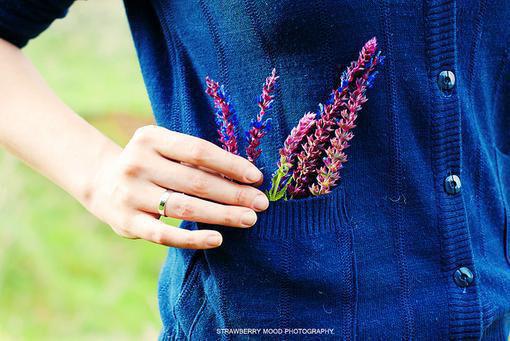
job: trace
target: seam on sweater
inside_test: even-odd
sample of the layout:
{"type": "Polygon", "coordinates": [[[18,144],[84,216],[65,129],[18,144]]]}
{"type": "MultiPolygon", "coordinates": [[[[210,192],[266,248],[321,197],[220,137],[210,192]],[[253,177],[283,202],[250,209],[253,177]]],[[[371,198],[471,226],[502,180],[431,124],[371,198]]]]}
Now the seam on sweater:
{"type": "MultiPolygon", "coordinates": [[[[174,318],[175,323],[183,330],[185,329],[181,326],[181,322],[177,315],[177,311],[178,307],[183,299],[196,287],[196,283],[198,276],[198,270],[197,265],[200,250],[194,250],[187,263],[186,268],[183,279],[179,288],[179,292],[172,307],[172,314],[174,318]]],[[[187,331],[184,332],[187,333],[187,331]]]]}
{"type": "Polygon", "coordinates": [[[190,100],[190,90],[186,83],[187,76],[189,72],[189,69],[185,67],[186,62],[185,61],[186,58],[184,56],[186,52],[181,41],[177,38],[175,43],[176,49],[181,57],[181,61],[180,65],[182,65],[181,69],[182,71],[179,76],[180,81],[182,90],[181,93],[183,100],[182,99],[183,107],[180,112],[181,116],[184,115],[184,121],[187,127],[191,127],[193,122],[192,121],[192,115],[190,115],[190,107],[191,109],[190,100]]]}
{"type": "MultiPolygon", "coordinates": [[[[403,177],[402,157],[401,152],[399,118],[396,111],[396,82],[394,68],[394,62],[392,51],[391,31],[392,29],[389,5],[387,0],[385,0],[381,3],[385,46],[384,50],[387,58],[387,64],[389,79],[386,85],[388,90],[389,97],[388,116],[390,124],[390,135],[389,133],[390,144],[391,166],[390,173],[393,191],[392,196],[400,198],[403,193],[403,185],[402,181],[403,177]]],[[[403,327],[402,339],[414,339],[415,332],[414,327],[414,318],[412,308],[410,302],[410,295],[409,274],[407,264],[405,251],[406,247],[405,242],[403,219],[403,202],[399,200],[391,205],[394,244],[399,273],[399,304],[401,308],[401,316],[403,327]]]]}
{"type": "MultiPolygon", "coordinates": [[[[171,81],[173,85],[176,79],[176,75],[179,74],[177,68],[179,65],[176,60],[177,60],[177,50],[175,46],[175,41],[168,22],[167,23],[166,17],[156,12],[163,13],[163,10],[161,6],[160,1],[153,1],[153,8],[155,12],[160,21],[160,25],[162,28],[162,32],[165,37],[165,45],[167,48],[169,56],[170,56],[171,68],[173,72],[171,76],[171,81]],[[166,18],[161,20],[161,17],[166,18]],[[170,47],[168,43],[171,43],[170,47]]],[[[171,104],[171,112],[165,115],[165,117],[173,120],[178,119],[176,126],[179,126],[181,121],[181,116],[177,114],[177,101],[173,100],[171,104]]],[[[175,89],[175,87],[172,88],[175,89]]]]}
{"type": "Polygon", "coordinates": [[[193,319],[192,323],[191,321],[190,329],[188,332],[189,334],[187,335],[190,340],[194,339],[192,338],[195,327],[202,316],[203,312],[205,308],[208,303],[207,296],[205,295],[202,303],[193,319]]]}
{"type": "MultiPolygon", "coordinates": [[[[174,11],[170,10],[168,16],[163,19],[165,23],[162,23],[163,29],[166,34],[170,39],[175,52],[174,60],[175,64],[179,67],[173,79],[178,79],[180,84],[178,88],[180,96],[184,99],[184,106],[183,110],[178,110],[176,100],[172,105],[172,109],[179,118],[179,123],[185,122],[185,126],[189,128],[191,119],[189,112],[189,90],[186,84],[185,75],[186,71],[183,58],[180,58],[180,62],[176,62],[179,60],[179,56],[183,54],[182,42],[174,34],[170,29],[172,23],[174,18],[174,11]]],[[[155,1],[158,7],[160,12],[163,13],[162,9],[162,5],[159,1],[155,1]]]]}
{"type": "Polygon", "coordinates": [[[340,324],[342,340],[357,340],[357,308],[358,298],[357,275],[357,271],[354,242],[354,224],[348,216],[347,200],[345,191],[342,191],[341,201],[337,203],[341,206],[335,209],[336,221],[340,226],[335,226],[334,232],[335,232],[338,245],[340,264],[342,271],[342,286],[346,288],[343,290],[340,298],[341,302],[341,326],[340,324]]]}
{"type": "MultiPolygon", "coordinates": [[[[245,9],[250,21],[252,30],[256,38],[261,46],[267,63],[273,68],[277,67],[277,59],[270,43],[260,27],[261,23],[260,17],[252,0],[243,0],[245,9]]],[[[286,126],[286,119],[284,115],[284,105],[283,107],[284,100],[282,86],[280,81],[280,86],[275,87],[275,97],[281,99],[274,102],[273,113],[274,111],[273,117],[279,118],[272,121],[273,129],[278,132],[277,136],[286,137],[288,132],[285,132],[283,127],[286,126]]],[[[282,75],[284,70],[279,70],[278,73],[284,79],[282,75]]],[[[283,139],[282,141],[278,141],[279,144],[283,143],[283,139]]]]}
{"type": "Polygon", "coordinates": [[[355,258],[354,253],[352,228],[350,224],[346,224],[335,229],[339,252],[340,266],[342,271],[341,284],[346,290],[343,290],[340,298],[341,302],[341,336],[343,340],[351,340],[356,339],[356,315],[355,315],[357,303],[356,278],[356,274],[354,270],[355,264],[355,258]]]}
{"type": "Polygon", "coordinates": [[[337,212],[337,218],[340,224],[345,224],[350,240],[351,255],[350,264],[350,270],[351,274],[350,283],[350,296],[351,300],[350,313],[350,324],[352,340],[357,340],[358,324],[357,317],[358,319],[358,273],[356,252],[355,243],[355,226],[357,226],[350,214],[350,210],[348,206],[348,201],[347,199],[348,195],[344,189],[342,192],[342,197],[341,208],[335,212],[337,212]]]}
{"type": "Polygon", "coordinates": [[[226,88],[229,89],[230,83],[228,68],[226,60],[225,46],[220,38],[219,32],[217,26],[211,13],[204,0],[199,0],[199,5],[203,15],[204,15],[211,37],[213,41],[213,45],[215,50],[219,70],[220,82],[225,85],[226,88]]]}
{"type": "Polygon", "coordinates": [[[290,306],[291,292],[291,284],[288,278],[290,271],[290,241],[285,239],[282,243],[281,255],[282,269],[284,278],[280,294],[279,303],[279,324],[278,328],[288,328],[290,327],[289,323],[291,311],[290,306]]]}
{"type": "Polygon", "coordinates": [[[352,312],[353,317],[352,320],[352,330],[353,340],[358,340],[357,332],[358,334],[358,320],[357,322],[358,315],[358,292],[359,294],[358,286],[358,274],[357,259],[355,246],[355,242],[354,225],[349,224],[349,232],[351,236],[352,248],[352,260],[353,282],[353,292],[354,300],[352,312]]]}
{"type": "MultiPolygon", "coordinates": [[[[325,40],[325,47],[320,55],[320,60],[324,66],[324,78],[328,79],[328,84],[336,83],[340,77],[337,77],[337,70],[336,66],[333,62],[333,44],[331,34],[326,34],[326,32],[322,33],[326,35],[325,40]]],[[[327,1],[323,0],[319,0],[318,5],[320,12],[319,19],[320,25],[324,30],[331,23],[333,22],[330,13],[328,12],[327,1]]]]}
{"type": "MultiPolygon", "coordinates": [[[[479,55],[477,52],[480,44],[482,33],[483,20],[486,10],[487,4],[487,0],[480,0],[479,5],[479,10],[475,22],[474,30],[467,74],[469,87],[468,90],[468,98],[473,99],[472,95],[474,86],[474,81],[473,83],[475,67],[477,64],[479,55]]],[[[482,169],[482,156],[481,145],[477,143],[475,154],[475,163],[474,186],[476,206],[478,225],[481,226],[480,221],[481,221],[480,202],[481,187],[482,175],[481,177],[482,169]]],[[[482,259],[486,260],[486,235],[484,229],[480,229],[480,252],[482,259]]],[[[471,106],[473,107],[475,103],[471,100],[471,106]]]]}
{"type": "MultiPolygon", "coordinates": [[[[209,251],[205,250],[204,253],[204,260],[205,264],[209,270],[209,276],[211,280],[215,282],[217,289],[218,287],[219,299],[219,304],[218,308],[220,314],[218,324],[223,328],[227,328],[230,324],[228,323],[226,294],[223,289],[225,287],[225,283],[224,278],[221,273],[215,276],[213,274],[211,270],[213,267],[210,262],[208,257],[209,251]]],[[[220,340],[228,340],[232,339],[232,336],[226,333],[222,333],[220,340]]]]}
{"type": "Polygon", "coordinates": [[[468,98],[471,99],[474,85],[473,81],[475,68],[478,63],[478,58],[479,54],[477,53],[479,45],[481,40],[483,23],[483,19],[486,12],[487,4],[487,0],[479,0],[479,10],[475,22],[474,30],[471,47],[469,59],[468,72],[467,74],[468,80],[467,84],[469,84],[468,93],[468,98]]]}
{"type": "MultiPolygon", "coordinates": [[[[481,40],[483,21],[487,6],[487,0],[480,0],[478,14],[475,20],[475,24],[472,44],[470,53],[468,71],[468,82],[469,86],[468,91],[468,98],[472,99],[472,96],[474,85],[473,81],[475,68],[478,63],[478,58],[479,54],[477,52],[481,40]]],[[[481,144],[477,144],[475,154],[475,162],[474,187],[478,225],[481,226],[480,221],[481,221],[480,202],[481,185],[482,159],[481,144]]],[[[486,235],[484,229],[479,229],[480,235],[480,253],[484,261],[486,258],[486,235]]],[[[471,100],[471,106],[473,108],[475,103],[471,100]]]]}
{"type": "MultiPolygon", "coordinates": [[[[480,196],[482,185],[482,178],[481,174],[483,169],[482,166],[483,163],[482,158],[481,146],[477,145],[476,149],[475,160],[475,172],[474,176],[475,188],[475,197],[476,203],[475,203],[477,214],[478,226],[482,226],[481,222],[480,201],[481,201],[480,196]]],[[[479,230],[480,234],[480,252],[482,260],[486,260],[486,235],[484,229],[480,228],[479,230]]]]}
{"type": "MultiPolygon", "coordinates": [[[[192,283],[188,284],[185,290],[176,302],[174,306],[174,312],[179,306],[181,301],[197,289],[199,285],[198,280],[199,282],[200,273],[199,275],[198,269],[196,269],[193,274],[193,278],[189,278],[188,282],[192,283]]],[[[181,318],[176,318],[177,323],[181,329],[186,335],[190,334],[192,329],[192,325],[190,325],[189,329],[185,327],[182,323],[182,322],[181,318]]],[[[193,321],[195,320],[198,313],[198,312],[193,314],[193,316],[187,316],[183,317],[185,318],[189,317],[193,319],[193,321]]]]}
{"type": "Polygon", "coordinates": [[[504,75],[508,72],[510,72],[510,68],[508,67],[510,64],[510,40],[506,42],[506,47],[501,57],[501,60],[499,64],[498,70],[502,71],[497,75],[495,83],[494,99],[492,103],[492,113],[495,113],[495,109],[498,102],[500,98],[501,88],[503,87],[503,83],[505,79],[504,75]]]}

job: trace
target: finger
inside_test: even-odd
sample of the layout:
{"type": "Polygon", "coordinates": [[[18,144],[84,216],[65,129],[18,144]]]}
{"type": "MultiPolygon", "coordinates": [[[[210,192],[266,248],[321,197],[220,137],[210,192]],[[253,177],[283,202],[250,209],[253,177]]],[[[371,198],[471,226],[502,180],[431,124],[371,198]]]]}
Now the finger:
{"type": "MultiPolygon", "coordinates": [[[[226,176],[220,173],[203,166],[195,166],[189,163],[183,162],[179,162],[182,164],[187,166],[192,167],[203,170],[207,172],[221,177],[226,178],[226,176]]],[[[259,187],[263,182],[263,178],[260,178],[260,180],[252,184],[252,186],[257,187],[259,187]]]]}
{"type": "MultiPolygon", "coordinates": [[[[234,227],[249,227],[254,225],[257,219],[256,213],[252,210],[244,207],[223,205],[177,192],[171,192],[166,202],[165,211],[165,216],[190,221],[234,227]]],[[[163,194],[166,190],[158,186],[153,185],[147,185],[143,192],[145,195],[139,199],[136,204],[139,210],[151,213],[157,213],[160,199],[163,194]]]]}
{"type": "Polygon", "coordinates": [[[248,160],[242,157],[226,151],[208,141],[192,136],[176,132],[160,127],[157,131],[157,142],[155,145],[156,150],[165,157],[173,160],[185,162],[198,166],[202,166],[225,175],[230,178],[245,183],[255,183],[260,181],[263,177],[262,172],[248,160]]]}
{"type": "Polygon", "coordinates": [[[239,184],[199,169],[170,161],[160,157],[150,160],[153,169],[150,180],[161,187],[166,188],[222,203],[231,205],[248,207],[258,211],[265,210],[270,205],[266,195],[261,191],[251,186],[239,184]]]}
{"type": "MultiPolygon", "coordinates": [[[[225,178],[230,179],[224,175],[220,173],[203,166],[195,166],[189,163],[183,162],[179,162],[182,164],[187,166],[192,167],[203,170],[209,173],[225,178]]],[[[258,187],[263,184],[263,178],[260,178],[260,180],[252,184],[254,187],[258,187]]]]}
{"type": "Polygon", "coordinates": [[[195,168],[208,172],[208,173],[216,175],[221,177],[225,177],[224,175],[220,173],[206,167],[202,166],[196,166],[190,163],[184,162],[179,162],[182,164],[186,166],[195,168]]]}
{"type": "Polygon", "coordinates": [[[168,225],[155,218],[148,214],[140,214],[135,217],[133,231],[137,237],[159,244],[173,247],[191,249],[208,249],[218,247],[222,242],[222,237],[219,232],[211,230],[198,230],[192,231],[168,225]]]}

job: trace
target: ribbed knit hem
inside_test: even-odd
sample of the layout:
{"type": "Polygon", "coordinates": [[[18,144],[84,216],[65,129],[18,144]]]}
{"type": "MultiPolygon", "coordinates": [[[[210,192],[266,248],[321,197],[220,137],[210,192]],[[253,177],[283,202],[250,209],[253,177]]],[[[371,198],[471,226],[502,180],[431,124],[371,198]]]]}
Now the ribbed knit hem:
{"type": "Polygon", "coordinates": [[[255,225],[247,229],[242,229],[213,225],[199,224],[201,229],[216,229],[222,233],[226,233],[231,236],[235,234],[245,237],[254,237],[270,239],[282,239],[304,237],[329,232],[342,227],[346,224],[345,192],[343,186],[340,185],[331,192],[325,195],[310,197],[299,199],[280,200],[275,202],[270,202],[268,209],[257,214],[258,219],[255,225]]]}

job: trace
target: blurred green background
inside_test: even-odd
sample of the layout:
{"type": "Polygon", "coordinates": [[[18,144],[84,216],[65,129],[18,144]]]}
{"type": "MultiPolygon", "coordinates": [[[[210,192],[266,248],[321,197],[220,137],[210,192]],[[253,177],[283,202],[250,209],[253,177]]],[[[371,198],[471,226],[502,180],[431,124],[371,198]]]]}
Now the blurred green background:
{"type": "MultiPolygon", "coordinates": [[[[128,340],[155,339],[161,327],[157,307],[157,276],[167,248],[145,242],[123,239],[115,235],[110,228],[97,220],[64,192],[11,156],[0,150],[0,340],[128,340]]],[[[25,50],[54,90],[77,112],[119,143],[125,144],[135,128],[151,122],[150,110],[121,0],[102,0],[98,1],[77,1],[71,8],[67,17],[54,23],[46,32],[31,42],[25,50]]]]}

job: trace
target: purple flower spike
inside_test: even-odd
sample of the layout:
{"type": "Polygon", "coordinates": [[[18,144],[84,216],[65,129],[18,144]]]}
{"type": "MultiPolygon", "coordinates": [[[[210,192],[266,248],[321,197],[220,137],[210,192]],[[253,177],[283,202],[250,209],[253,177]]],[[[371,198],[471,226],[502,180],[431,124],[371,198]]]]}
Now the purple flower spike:
{"type": "Polygon", "coordinates": [[[234,154],[239,155],[238,148],[236,127],[237,125],[237,117],[223,86],[211,79],[207,75],[206,80],[207,87],[206,92],[213,100],[216,109],[215,116],[216,114],[215,121],[217,125],[217,131],[219,135],[219,140],[222,144],[222,148],[234,154]]]}
{"type": "Polygon", "coordinates": [[[263,119],[273,100],[274,96],[273,94],[276,81],[280,76],[276,76],[276,69],[273,69],[271,75],[267,77],[263,86],[262,93],[258,101],[258,105],[260,109],[259,113],[255,119],[251,121],[250,130],[246,133],[246,137],[248,145],[246,148],[246,154],[249,161],[254,162],[260,155],[262,151],[259,147],[261,138],[265,136],[270,128],[270,119],[263,119]]]}

